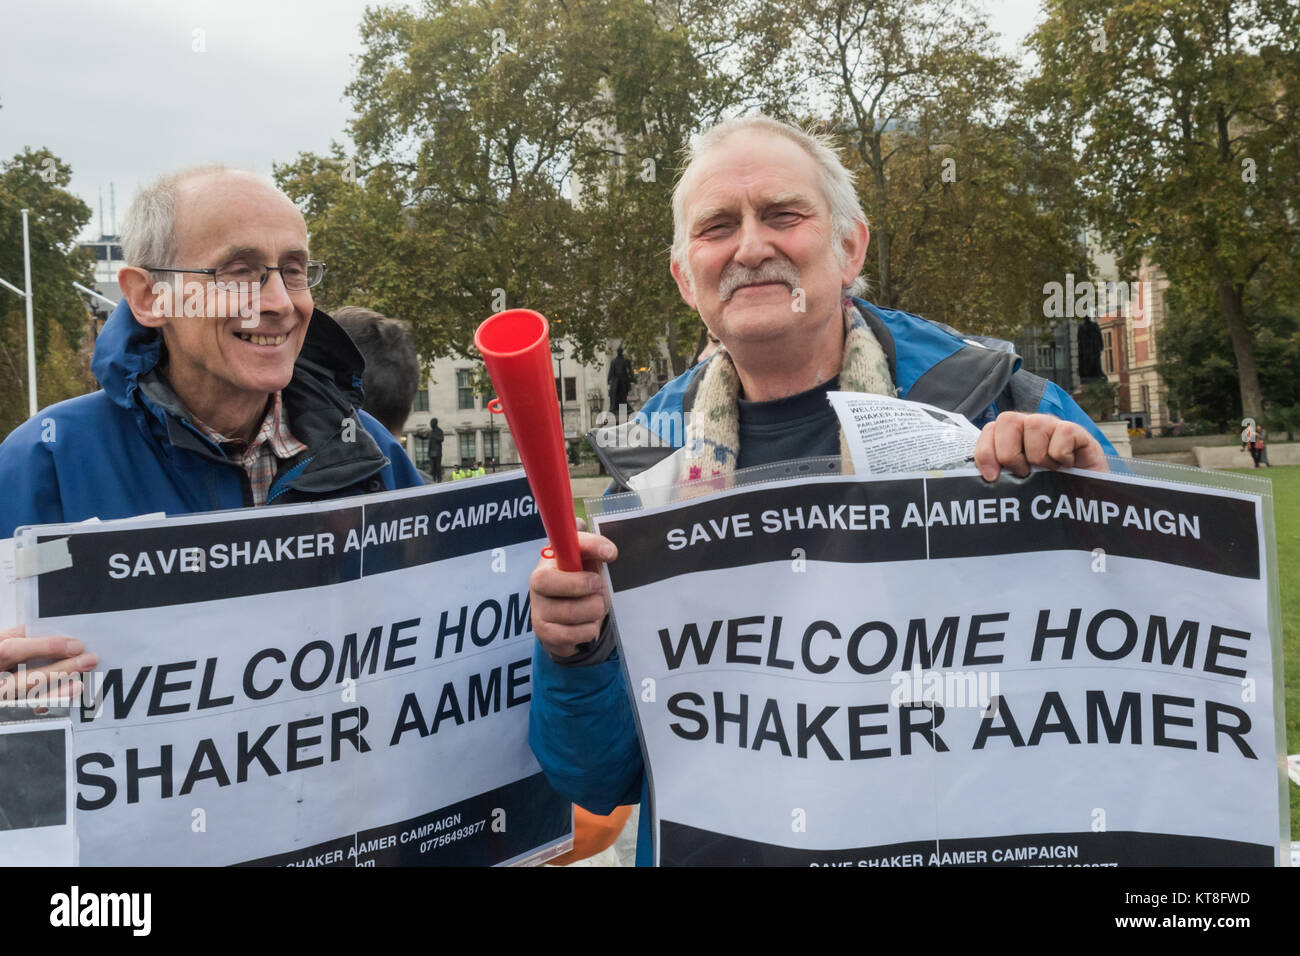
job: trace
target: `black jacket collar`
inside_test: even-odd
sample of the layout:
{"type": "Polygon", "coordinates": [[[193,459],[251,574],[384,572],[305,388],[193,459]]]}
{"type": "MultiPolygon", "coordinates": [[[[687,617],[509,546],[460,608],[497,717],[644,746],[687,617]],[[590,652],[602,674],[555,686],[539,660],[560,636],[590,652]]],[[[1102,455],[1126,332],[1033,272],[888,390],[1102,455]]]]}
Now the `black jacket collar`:
{"type": "MultiPolygon", "coordinates": [[[[295,457],[278,462],[277,479],[295,471],[287,485],[306,496],[328,494],[371,478],[389,462],[359,419],[358,410],[363,402],[364,359],[349,336],[327,313],[315,309],[290,382],[281,392],[291,431],[308,449],[295,457]]],[[[156,366],[139,376],[139,385],[146,398],[166,412],[165,441],[215,462],[236,465],[189,423],[192,417],[156,366]]]]}

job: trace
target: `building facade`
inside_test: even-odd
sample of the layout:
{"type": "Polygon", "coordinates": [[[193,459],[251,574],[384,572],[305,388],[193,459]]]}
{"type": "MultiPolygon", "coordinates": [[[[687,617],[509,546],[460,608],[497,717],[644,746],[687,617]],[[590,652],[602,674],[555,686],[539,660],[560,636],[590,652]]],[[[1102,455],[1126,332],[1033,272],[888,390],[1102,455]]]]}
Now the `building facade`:
{"type": "MultiPolygon", "coordinates": [[[[435,419],[444,435],[441,453],[442,474],[445,480],[453,469],[482,463],[487,472],[520,466],[517,446],[503,415],[495,415],[487,408],[492,396],[475,393],[475,381],[481,367],[479,359],[467,358],[440,358],[433,362],[431,375],[417,395],[412,411],[403,428],[403,444],[418,468],[435,473],[429,430],[435,419]]],[[[618,342],[609,342],[605,356],[595,365],[579,364],[567,349],[553,349],[553,372],[561,409],[565,439],[573,459],[580,455],[587,431],[612,421],[608,393],[607,376],[618,342]]],[[[629,412],[633,412],[670,379],[666,349],[650,365],[637,369],[629,399],[629,412]]]]}
{"type": "Polygon", "coordinates": [[[94,288],[96,292],[114,301],[120,301],[121,294],[116,275],[126,265],[118,235],[101,234],[98,239],[78,241],[77,247],[91,251],[95,258],[94,273],[94,288]]]}
{"type": "Polygon", "coordinates": [[[1099,318],[1103,342],[1102,367],[1107,377],[1116,387],[1117,415],[1127,420],[1131,428],[1157,435],[1179,417],[1168,408],[1167,388],[1158,370],[1157,339],[1166,317],[1166,295],[1168,279],[1160,268],[1144,259],[1139,269],[1136,282],[1130,282],[1127,304],[1103,312],[1099,318]]]}
{"type": "MultiPolygon", "coordinates": [[[[77,246],[81,249],[89,250],[95,258],[93,289],[101,296],[115,303],[121,301],[121,293],[116,274],[126,265],[118,235],[102,233],[98,239],[78,241],[77,246]]],[[[110,309],[104,302],[89,296],[84,296],[90,315],[92,339],[98,335],[109,315],[110,309]]]]}
{"type": "Polygon", "coordinates": [[[1047,327],[1027,326],[1015,339],[1016,352],[1022,358],[1022,366],[1025,370],[1054,382],[1068,393],[1073,393],[1080,385],[1077,338],[1078,321],[1060,318],[1047,327]]]}

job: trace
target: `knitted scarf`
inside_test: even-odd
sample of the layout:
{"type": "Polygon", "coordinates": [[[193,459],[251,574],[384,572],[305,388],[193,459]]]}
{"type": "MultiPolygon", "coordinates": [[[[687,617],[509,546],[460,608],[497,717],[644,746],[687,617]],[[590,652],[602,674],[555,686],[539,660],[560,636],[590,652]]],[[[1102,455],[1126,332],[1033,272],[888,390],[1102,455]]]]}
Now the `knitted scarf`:
{"type": "MultiPolygon", "coordinates": [[[[733,359],[721,346],[706,366],[685,434],[685,450],[677,481],[724,478],[735,473],[739,450],[739,409],[740,381],[733,359]]],[[[842,364],[839,374],[839,390],[896,396],[883,349],[855,306],[847,299],[844,306],[845,336],[842,364]]],[[[841,466],[844,473],[853,473],[847,442],[840,431],[841,466]]]]}

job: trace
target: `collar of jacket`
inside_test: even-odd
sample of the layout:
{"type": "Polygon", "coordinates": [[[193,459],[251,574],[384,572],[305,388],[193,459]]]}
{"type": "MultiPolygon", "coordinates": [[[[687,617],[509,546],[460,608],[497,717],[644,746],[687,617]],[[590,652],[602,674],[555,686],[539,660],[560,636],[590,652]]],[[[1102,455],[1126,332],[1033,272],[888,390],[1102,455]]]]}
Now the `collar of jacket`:
{"type": "MultiPolygon", "coordinates": [[[[281,392],[294,436],[308,447],[304,453],[281,462],[268,502],[290,487],[308,494],[326,493],[356,484],[379,472],[389,462],[360,420],[356,410],[362,405],[364,360],[347,333],[326,313],[315,309],[289,384],[281,392]]],[[[157,369],[164,349],[160,332],[140,324],[123,299],[111,315],[96,341],[91,369],[112,402],[133,413],[142,427],[163,444],[165,451],[184,450],[215,462],[238,467],[190,423],[184,406],[157,369]]]]}
{"type": "MultiPolygon", "coordinates": [[[[1022,363],[1011,342],[988,337],[964,335],[950,327],[900,310],[885,309],[855,297],[856,314],[851,314],[851,325],[866,324],[882,347],[899,397],[933,405],[977,420],[997,399],[1022,363]]],[[[657,464],[683,444],[684,414],[692,408],[707,362],[697,365],[669,383],[628,422],[592,430],[586,437],[616,484],[625,487],[629,478],[657,464]]]]}
{"type": "Polygon", "coordinates": [[[885,309],[856,297],[853,302],[883,348],[900,398],[930,404],[975,420],[998,398],[1022,363],[1011,342],[990,337],[966,335],[948,326],[899,310],[885,309]]]}

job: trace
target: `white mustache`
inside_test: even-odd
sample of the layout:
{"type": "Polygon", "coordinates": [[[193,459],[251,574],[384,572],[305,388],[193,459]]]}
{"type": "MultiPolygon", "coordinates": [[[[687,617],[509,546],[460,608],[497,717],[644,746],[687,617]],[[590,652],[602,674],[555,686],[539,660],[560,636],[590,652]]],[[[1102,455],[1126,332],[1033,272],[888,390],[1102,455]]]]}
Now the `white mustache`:
{"type": "Polygon", "coordinates": [[[719,294],[722,302],[728,301],[738,289],[746,286],[780,281],[792,290],[799,287],[799,272],[788,260],[771,260],[763,263],[754,270],[734,263],[725,269],[720,279],[719,294]]]}

